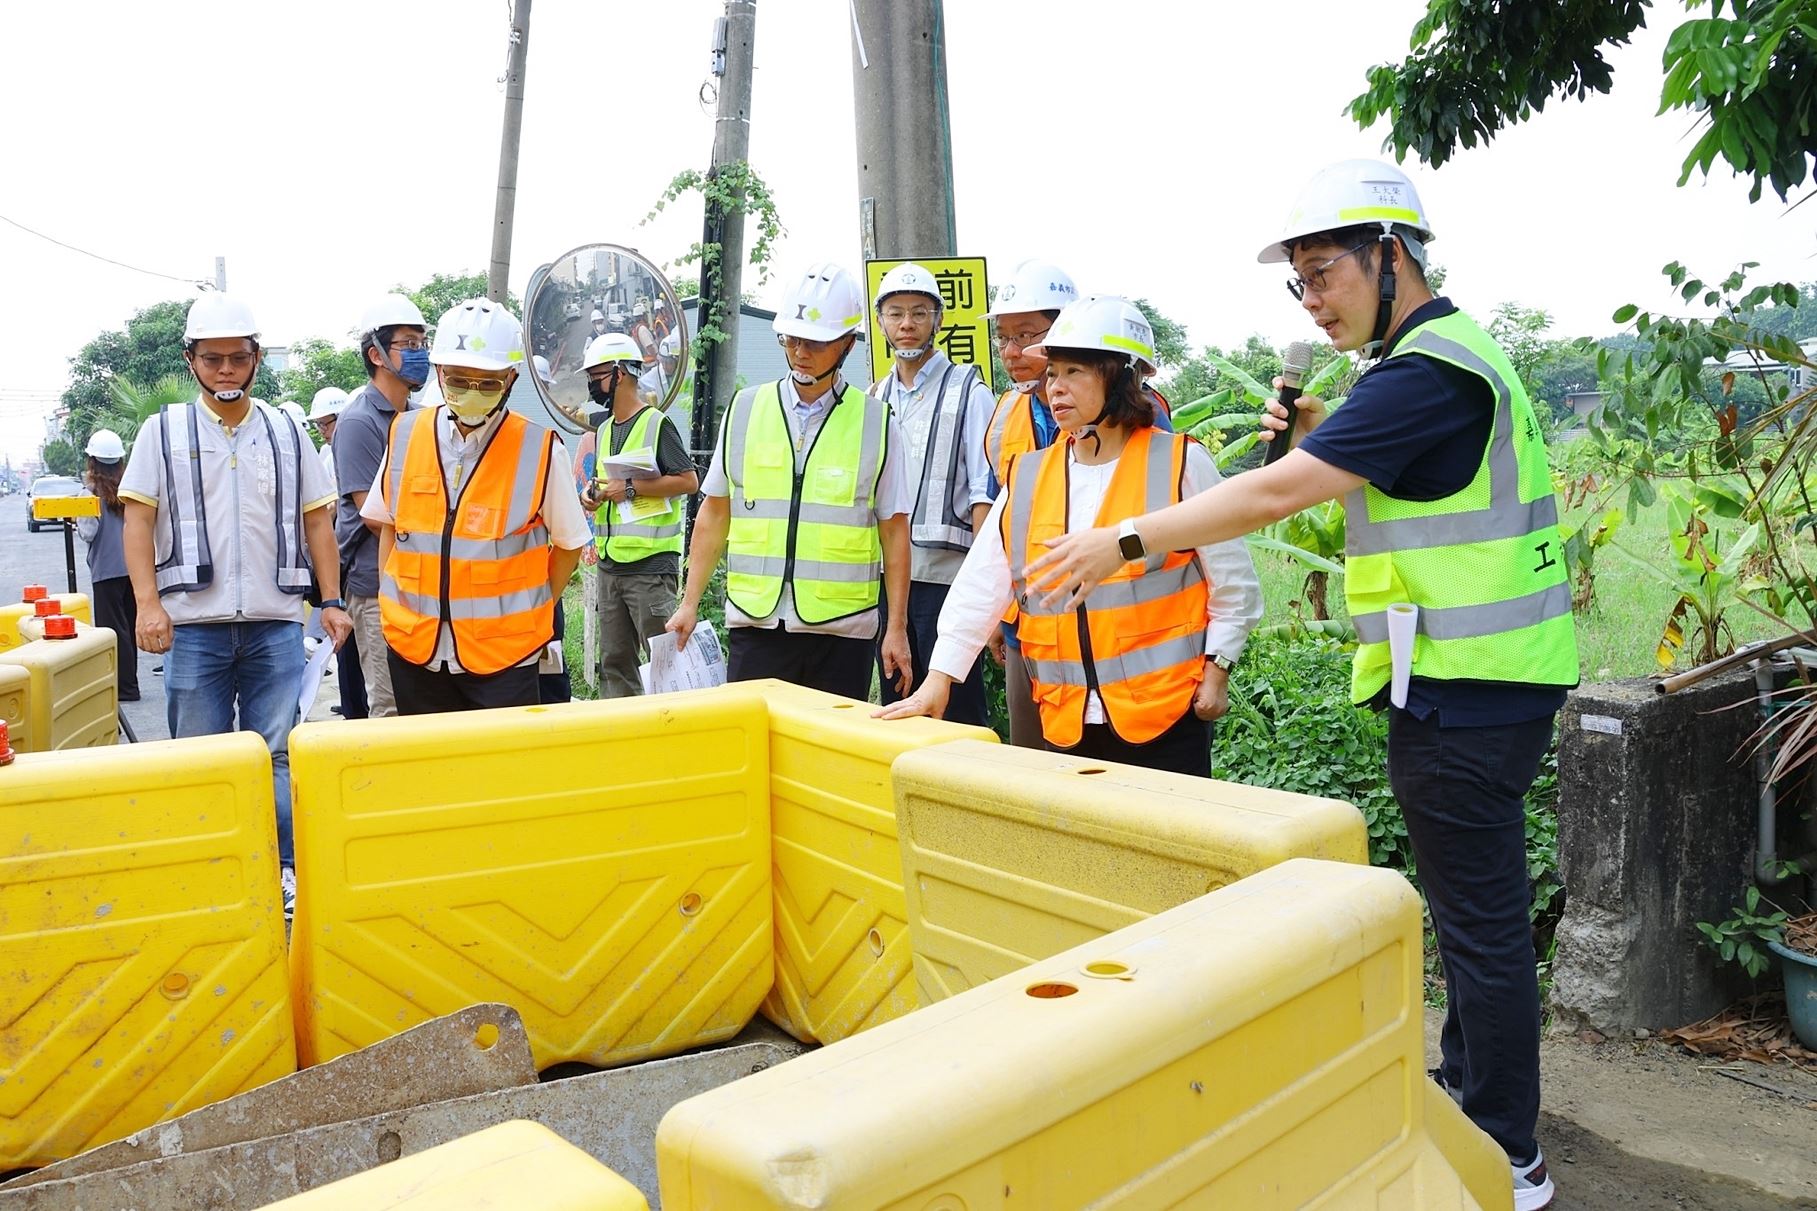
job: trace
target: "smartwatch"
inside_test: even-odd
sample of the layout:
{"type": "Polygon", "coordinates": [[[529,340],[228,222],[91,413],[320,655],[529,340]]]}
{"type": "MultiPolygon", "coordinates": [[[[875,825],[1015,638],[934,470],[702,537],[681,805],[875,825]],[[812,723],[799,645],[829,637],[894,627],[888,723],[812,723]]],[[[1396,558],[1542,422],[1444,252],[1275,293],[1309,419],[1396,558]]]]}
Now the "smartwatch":
{"type": "Polygon", "coordinates": [[[1135,527],[1135,518],[1124,519],[1119,527],[1118,534],[1118,541],[1121,555],[1126,562],[1133,562],[1145,559],[1147,555],[1145,546],[1135,527]]]}
{"type": "Polygon", "coordinates": [[[337,597],[323,600],[318,607],[318,609],[324,609],[333,608],[345,611],[346,607],[345,603],[342,599],[337,597]]]}

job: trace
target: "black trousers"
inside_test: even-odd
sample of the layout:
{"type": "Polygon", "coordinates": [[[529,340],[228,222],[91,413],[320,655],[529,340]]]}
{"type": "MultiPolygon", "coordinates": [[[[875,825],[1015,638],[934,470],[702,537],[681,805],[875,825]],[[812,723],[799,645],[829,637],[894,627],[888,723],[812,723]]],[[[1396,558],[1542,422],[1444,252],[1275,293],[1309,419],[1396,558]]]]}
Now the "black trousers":
{"type": "Polygon", "coordinates": [[[129,577],[114,577],[92,582],[92,604],[93,621],[97,627],[112,629],[116,634],[118,658],[117,690],[120,701],[137,701],[140,697],[136,636],[136,600],[129,577]]]}
{"type": "Polygon", "coordinates": [[[359,660],[359,652],[356,635],[351,632],[336,653],[336,673],[339,690],[342,717],[346,719],[361,719],[369,717],[369,707],[364,676],[359,660]]]}
{"type": "Polygon", "coordinates": [[[1496,727],[1440,728],[1436,712],[1423,722],[1404,709],[1389,709],[1388,764],[1391,785],[1404,817],[1435,931],[1447,989],[1447,1014],[1441,1037],[1441,1073],[1448,1085],[1461,1090],[1464,1113],[1516,1161],[1528,1161],[1536,1152],[1535,1130],[1540,1099],[1539,1043],[1540,1013],[1535,954],[1528,914],[1531,892],[1526,862],[1524,801],[1552,735],[1553,717],[1496,727]]]}
{"type": "MultiPolygon", "coordinates": [[[[911,581],[907,610],[908,635],[913,673],[910,692],[918,688],[927,675],[938,633],[938,618],[951,587],[945,584],[911,581]]],[[[981,655],[973,664],[966,678],[953,684],[943,718],[952,722],[986,726],[986,699],[981,655]]],[[[885,676],[882,665],[880,632],[876,659],[882,704],[891,704],[907,696],[897,691],[893,679],[885,676]]],[[[888,619],[888,602],[885,596],[880,605],[881,617],[888,619]]]]}
{"type": "Polygon", "coordinates": [[[1107,761],[1209,778],[1211,770],[1209,750],[1212,723],[1198,719],[1189,706],[1185,714],[1158,737],[1145,744],[1133,744],[1118,737],[1108,724],[1086,724],[1079,744],[1069,748],[1048,744],[1050,750],[1077,757],[1107,761]]]}
{"type": "Polygon", "coordinates": [[[535,664],[523,665],[484,675],[433,670],[404,660],[388,648],[387,659],[399,715],[413,715],[539,704],[538,672],[535,664]]]}
{"type": "Polygon", "coordinates": [[[727,628],[729,682],[773,678],[861,701],[868,701],[873,661],[873,641],[763,627],[743,626],[727,628]]]}

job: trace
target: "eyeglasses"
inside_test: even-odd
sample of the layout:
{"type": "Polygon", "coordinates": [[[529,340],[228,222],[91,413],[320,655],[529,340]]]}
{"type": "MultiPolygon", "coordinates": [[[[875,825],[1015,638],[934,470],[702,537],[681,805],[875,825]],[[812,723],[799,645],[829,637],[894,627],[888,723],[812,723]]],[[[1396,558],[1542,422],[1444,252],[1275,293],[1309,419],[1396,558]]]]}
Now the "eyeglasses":
{"type": "Polygon", "coordinates": [[[906,320],[911,320],[917,324],[929,322],[934,317],[934,311],[926,307],[920,307],[909,310],[894,308],[884,310],[881,314],[884,321],[891,324],[900,323],[906,320]]]}
{"type": "Polygon", "coordinates": [[[224,365],[230,365],[236,370],[244,370],[252,364],[256,353],[243,351],[230,354],[204,353],[194,355],[195,360],[207,371],[214,372],[221,370],[224,365]]]}
{"type": "Polygon", "coordinates": [[[777,334],[777,342],[781,347],[799,346],[811,352],[817,352],[827,349],[836,343],[839,338],[831,340],[817,340],[791,335],[777,334]]]}
{"type": "Polygon", "coordinates": [[[1000,333],[991,340],[994,347],[1002,353],[1013,347],[1025,350],[1042,342],[1052,329],[1044,329],[1037,333],[1021,335],[1000,333]]]}
{"type": "Polygon", "coordinates": [[[388,349],[417,351],[429,348],[429,342],[423,337],[399,337],[394,339],[387,345],[388,349]]]}
{"type": "Polygon", "coordinates": [[[1308,275],[1296,274],[1286,282],[1286,287],[1296,300],[1303,300],[1306,290],[1311,290],[1316,293],[1322,293],[1327,289],[1326,271],[1340,261],[1369,246],[1368,242],[1351,248],[1313,268],[1308,275]]]}
{"type": "Polygon", "coordinates": [[[446,373],[443,380],[446,388],[460,392],[478,392],[484,394],[502,393],[506,385],[502,378],[472,378],[446,373]]]}

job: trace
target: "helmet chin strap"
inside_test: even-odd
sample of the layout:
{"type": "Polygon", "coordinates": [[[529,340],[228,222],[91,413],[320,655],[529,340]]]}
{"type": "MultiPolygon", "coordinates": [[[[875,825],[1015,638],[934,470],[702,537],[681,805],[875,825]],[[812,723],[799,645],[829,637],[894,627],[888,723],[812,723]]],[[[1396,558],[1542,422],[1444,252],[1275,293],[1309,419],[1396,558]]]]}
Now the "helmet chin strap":
{"type": "Polygon", "coordinates": [[[240,401],[246,394],[256,377],[257,371],[256,366],[240,387],[217,392],[208,386],[192,369],[192,374],[205,394],[219,403],[228,404],[240,401]]]}
{"type": "Polygon", "coordinates": [[[935,317],[928,339],[917,347],[912,349],[893,348],[893,356],[899,360],[916,361],[926,356],[934,348],[935,338],[940,329],[944,314],[944,302],[935,302],[935,317]]]}
{"type": "Polygon", "coordinates": [[[1378,308],[1372,340],[1363,348],[1362,353],[1366,359],[1380,358],[1384,349],[1397,291],[1397,283],[1394,265],[1395,237],[1385,225],[1378,247],[1380,259],[1378,308]]]}

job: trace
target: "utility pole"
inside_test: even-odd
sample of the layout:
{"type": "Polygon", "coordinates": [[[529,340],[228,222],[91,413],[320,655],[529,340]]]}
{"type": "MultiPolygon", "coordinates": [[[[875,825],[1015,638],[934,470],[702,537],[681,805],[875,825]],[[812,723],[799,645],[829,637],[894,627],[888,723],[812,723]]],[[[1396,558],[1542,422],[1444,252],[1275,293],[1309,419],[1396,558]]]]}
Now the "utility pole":
{"type": "MultiPolygon", "coordinates": [[[[716,310],[721,317],[720,328],[726,335],[698,356],[691,441],[697,459],[712,447],[715,423],[729,403],[736,381],[743,262],[745,258],[744,215],[741,209],[725,212],[708,194],[701,247],[719,246],[717,257],[703,258],[696,328],[704,327],[716,310]]],[[[707,177],[712,182],[724,166],[748,160],[756,0],[726,0],[725,15],[715,28],[714,73],[721,76],[713,148],[707,177]]],[[[699,496],[690,497],[690,509],[697,508],[699,496]]]]}
{"type": "Polygon", "coordinates": [[[942,0],[852,0],[854,84],[860,207],[860,241],[864,259],[957,255],[953,196],[942,0]]]}
{"type": "Polygon", "coordinates": [[[223,294],[226,290],[226,258],[218,255],[215,259],[215,289],[223,294]]]}
{"type": "Polygon", "coordinates": [[[507,297],[514,215],[516,186],[531,8],[531,0],[514,0],[511,23],[510,46],[506,78],[506,98],[502,133],[493,237],[488,273],[487,298],[503,304],[507,297]]]}

